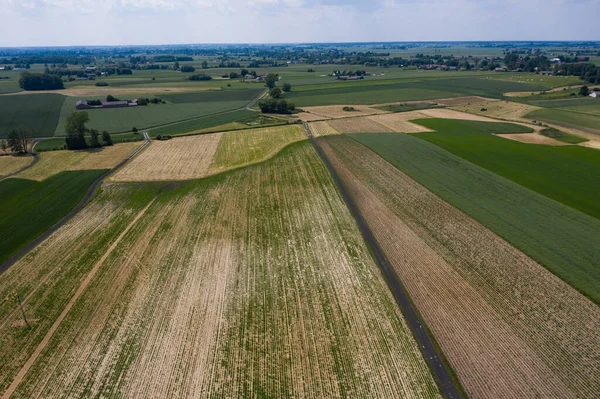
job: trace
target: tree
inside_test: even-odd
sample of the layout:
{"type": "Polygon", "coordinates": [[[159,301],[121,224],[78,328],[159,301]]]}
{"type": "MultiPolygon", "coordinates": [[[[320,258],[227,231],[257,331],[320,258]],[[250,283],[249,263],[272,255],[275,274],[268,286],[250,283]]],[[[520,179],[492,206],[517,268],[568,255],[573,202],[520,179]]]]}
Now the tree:
{"type": "Polygon", "coordinates": [[[244,68],[244,69],[241,70],[240,74],[243,78],[244,77],[250,72],[248,70],[244,68]]]}
{"type": "Polygon", "coordinates": [[[585,86],[585,85],[581,87],[579,93],[580,96],[588,96],[589,94],[589,90],[588,86],[585,86]]]}
{"type": "Polygon", "coordinates": [[[23,72],[19,80],[19,84],[22,89],[27,90],[50,90],[63,89],[64,87],[62,80],[60,76],[48,74],[34,73],[27,72],[23,72]]]}
{"type": "Polygon", "coordinates": [[[287,82],[283,84],[283,91],[286,92],[290,92],[292,87],[293,86],[289,83],[287,82]]]}
{"type": "Polygon", "coordinates": [[[13,152],[18,153],[25,153],[28,151],[29,145],[32,139],[30,134],[25,130],[21,128],[11,130],[8,134],[7,147],[10,147],[13,152]]]}
{"type": "Polygon", "coordinates": [[[106,130],[102,132],[102,137],[103,145],[106,146],[111,146],[114,144],[111,137],[109,133],[106,130]]]}
{"type": "Polygon", "coordinates": [[[272,98],[279,98],[281,97],[283,93],[281,89],[277,87],[273,87],[275,88],[270,89],[269,94],[272,98]]]}
{"type": "Polygon", "coordinates": [[[64,138],[68,149],[74,150],[87,148],[87,144],[85,138],[85,134],[87,130],[86,123],[90,120],[87,111],[79,111],[71,114],[67,117],[66,128],[67,136],[64,138]]]}
{"type": "Polygon", "coordinates": [[[270,89],[274,88],[278,79],[278,75],[274,73],[269,73],[265,78],[264,80],[267,87],[270,89]]]}
{"type": "Polygon", "coordinates": [[[180,66],[178,61],[175,61],[174,65],[174,69],[177,70],[178,70],[180,66]]]}
{"type": "Polygon", "coordinates": [[[119,101],[119,99],[109,94],[108,96],[107,94],[106,101],[108,102],[112,102],[119,101]]]}
{"type": "Polygon", "coordinates": [[[208,67],[208,63],[205,59],[204,61],[202,61],[201,65],[203,69],[207,69],[208,67]]]}
{"type": "Polygon", "coordinates": [[[101,145],[98,138],[99,137],[99,133],[98,130],[94,129],[91,129],[90,132],[91,137],[90,140],[90,147],[95,148],[101,147],[101,145]]]}
{"type": "Polygon", "coordinates": [[[135,127],[133,127],[132,130],[133,133],[136,134],[138,133],[138,129],[135,127]]]}
{"type": "Polygon", "coordinates": [[[186,73],[190,73],[195,71],[195,68],[193,66],[185,65],[179,69],[181,70],[179,71],[186,73]]]}
{"type": "Polygon", "coordinates": [[[9,147],[8,148],[8,144],[6,140],[0,140],[0,148],[4,151],[2,152],[6,153],[9,147]]]}

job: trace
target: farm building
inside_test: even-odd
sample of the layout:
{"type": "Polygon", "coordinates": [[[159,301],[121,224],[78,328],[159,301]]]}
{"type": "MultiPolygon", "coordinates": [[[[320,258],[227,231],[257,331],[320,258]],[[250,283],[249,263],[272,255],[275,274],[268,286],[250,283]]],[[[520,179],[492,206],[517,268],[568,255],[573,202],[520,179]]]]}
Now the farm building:
{"type": "Polygon", "coordinates": [[[111,101],[113,102],[105,101],[101,101],[101,105],[90,105],[87,100],[80,100],[76,102],[76,109],[81,110],[87,109],[106,108],[120,108],[124,107],[137,106],[137,99],[131,102],[125,101],[111,101]]]}
{"type": "Polygon", "coordinates": [[[81,110],[86,109],[90,109],[91,107],[88,103],[88,101],[86,100],[78,100],[76,103],[76,109],[81,110]]]}
{"type": "Polygon", "coordinates": [[[554,75],[553,71],[540,71],[539,74],[541,75],[548,76],[552,76],[554,75]]]}
{"type": "Polygon", "coordinates": [[[600,98],[600,91],[594,91],[590,93],[589,96],[595,98],[600,98]]]}

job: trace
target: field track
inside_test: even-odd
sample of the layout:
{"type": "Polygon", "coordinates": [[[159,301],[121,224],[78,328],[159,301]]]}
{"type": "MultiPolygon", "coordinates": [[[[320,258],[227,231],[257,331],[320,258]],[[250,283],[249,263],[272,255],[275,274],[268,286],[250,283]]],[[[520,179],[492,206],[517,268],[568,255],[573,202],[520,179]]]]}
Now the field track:
{"type": "Polygon", "coordinates": [[[31,154],[33,158],[29,164],[22,167],[16,170],[11,171],[11,172],[6,175],[2,176],[0,176],[0,181],[12,176],[16,175],[30,168],[39,162],[39,156],[35,151],[35,144],[40,140],[38,139],[34,139],[31,145],[31,147],[30,154],[31,154]]]}
{"type": "Polygon", "coordinates": [[[45,232],[29,243],[0,266],[0,274],[5,271],[17,261],[49,237],[62,226],[76,215],[90,200],[100,185],[108,175],[118,170],[141,151],[150,143],[150,139],[146,133],[144,133],[145,141],[131,154],[112,169],[95,180],[90,187],[84,197],[77,206],[45,232]]]}
{"type": "Polygon", "coordinates": [[[346,136],[329,136],[320,140],[388,258],[469,395],[475,397],[598,397],[600,386],[597,376],[600,371],[600,309],[589,300],[486,228],[432,194],[379,156],[346,136]]]}
{"type": "Polygon", "coordinates": [[[303,124],[311,142],[330,173],[338,189],[356,222],[366,243],[369,247],[391,290],[406,319],[409,326],[433,374],[442,390],[443,395],[447,398],[460,398],[459,393],[448,371],[442,361],[442,356],[438,353],[411,302],[374,236],[371,230],[342,181],[336,170],[332,165],[327,155],[313,137],[307,123],[303,124]]]}
{"type": "Polygon", "coordinates": [[[8,388],[4,393],[2,399],[9,399],[17,387],[21,382],[31,367],[36,361],[41,353],[46,347],[48,343],[66,316],[93,279],[98,270],[124,237],[135,224],[144,214],[157,198],[155,197],[142,209],[125,229],[121,233],[97,262],[96,262],[64,309],[46,334],[33,353],[18,373],[8,388]]]}

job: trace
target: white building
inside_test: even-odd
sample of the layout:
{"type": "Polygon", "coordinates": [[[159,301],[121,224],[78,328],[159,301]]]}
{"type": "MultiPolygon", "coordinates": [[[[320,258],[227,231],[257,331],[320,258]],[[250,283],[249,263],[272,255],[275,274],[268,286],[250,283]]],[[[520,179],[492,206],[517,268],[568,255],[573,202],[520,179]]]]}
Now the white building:
{"type": "Polygon", "coordinates": [[[600,98],[600,91],[594,91],[590,93],[589,96],[595,98],[600,98]]]}

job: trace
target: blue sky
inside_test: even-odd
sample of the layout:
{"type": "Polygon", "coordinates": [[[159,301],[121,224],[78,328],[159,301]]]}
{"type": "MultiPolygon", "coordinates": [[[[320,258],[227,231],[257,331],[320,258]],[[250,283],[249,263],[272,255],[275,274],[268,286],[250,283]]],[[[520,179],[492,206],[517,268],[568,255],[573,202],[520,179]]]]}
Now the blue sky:
{"type": "Polygon", "coordinates": [[[597,20],[600,15],[600,0],[367,0],[361,1],[319,0],[36,0],[0,0],[0,46],[73,45],[111,45],[183,43],[241,43],[387,41],[516,40],[600,40],[600,31],[597,20]]]}

